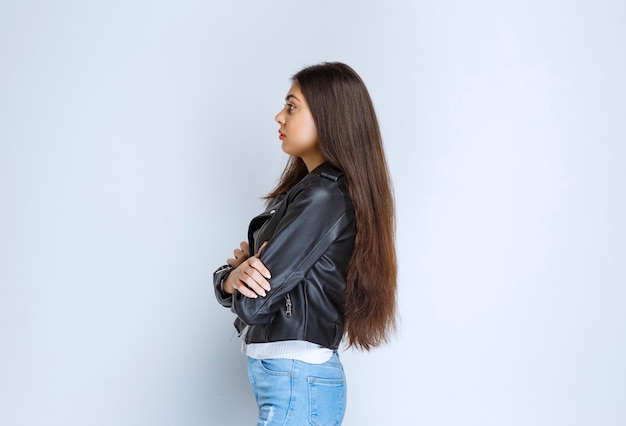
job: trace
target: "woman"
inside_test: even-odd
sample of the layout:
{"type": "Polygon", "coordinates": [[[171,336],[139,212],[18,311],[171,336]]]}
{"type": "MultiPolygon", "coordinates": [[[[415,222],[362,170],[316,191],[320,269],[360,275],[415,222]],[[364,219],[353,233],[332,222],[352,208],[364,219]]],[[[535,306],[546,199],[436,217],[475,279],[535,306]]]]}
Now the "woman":
{"type": "Polygon", "coordinates": [[[259,407],[259,425],[340,425],[345,412],[346,394],[345,376],[337,352],[341,340],[346,337],[348,345],[368,350],[387,341],[395,326],[396,286],[396,260],[394,242],[394,202],[380,132],[373,106],[365,85],[353,69],[342,63],[324,63],[303,69],[293,77],[284,108],[276,115],[283,151],[291,156],[277,186],[269,195],[266,211],[252,220],[248,232],[249,243],[243,242],[228,262],[213,274],[217,300],[236,314],[235,326],[244,340],[250,381],[259,407]]]}

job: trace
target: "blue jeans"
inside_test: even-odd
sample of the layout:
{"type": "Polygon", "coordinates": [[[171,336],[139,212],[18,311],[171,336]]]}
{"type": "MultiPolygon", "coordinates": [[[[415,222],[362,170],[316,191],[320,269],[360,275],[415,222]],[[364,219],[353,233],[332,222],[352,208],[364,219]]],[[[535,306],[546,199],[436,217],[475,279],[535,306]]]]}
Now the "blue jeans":
{"type": "Polygon", "coordinates": [[[279,425],[284,426],[300,426],[307,425],[322,426],[341,425],[344,416],[346,404],[346,383],[343,367],[336,352],[330,360],[322,364],[311,364],[296,360],[288,359],[273,359],[261,360],[248,357],[248,370],[251,386],[259,408],[259,417],[257,426],[279,425]]]}

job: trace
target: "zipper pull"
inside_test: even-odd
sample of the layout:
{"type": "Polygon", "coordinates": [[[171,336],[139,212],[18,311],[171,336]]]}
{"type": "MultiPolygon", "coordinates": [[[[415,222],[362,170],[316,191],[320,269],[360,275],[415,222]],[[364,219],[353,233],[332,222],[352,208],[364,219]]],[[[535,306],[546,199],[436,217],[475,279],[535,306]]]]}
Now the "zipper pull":
{"type": "Polygon", "coordinates": [[[287,317],[291,317],[292,313],[292,304],[289,293],[285,296],[286,300],[286,315],[287,317]]]}

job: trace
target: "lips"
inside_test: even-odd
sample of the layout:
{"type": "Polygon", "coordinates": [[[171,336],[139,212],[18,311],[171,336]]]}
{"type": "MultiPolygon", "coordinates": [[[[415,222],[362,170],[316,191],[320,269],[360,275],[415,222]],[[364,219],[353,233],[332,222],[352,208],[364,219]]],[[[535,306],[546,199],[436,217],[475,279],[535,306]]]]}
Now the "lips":
{"type": "Polygon", "coordinates": [[[283,134],[281,130],[278,130],[279,135],[279,139],[282,140],[285,138],[284,132],[283,134]]]}

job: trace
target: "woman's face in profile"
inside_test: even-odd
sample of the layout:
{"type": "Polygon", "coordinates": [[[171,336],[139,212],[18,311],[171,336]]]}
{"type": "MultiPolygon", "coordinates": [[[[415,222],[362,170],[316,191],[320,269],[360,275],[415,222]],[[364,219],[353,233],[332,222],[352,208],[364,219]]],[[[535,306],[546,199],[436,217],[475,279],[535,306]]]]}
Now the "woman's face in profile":
{"type": "Polygon", "coordinates": [[[282,148],[285,153],[302,158],[306,163],[308,158],[316,158],[321,155],[321,151],[319,147],[317,129],[311,112],[298,83],[294,82],[285,98],[285,107],[276,115],[275,120],[280,125],[279,134],[279,138],[282,142],[282,148]]]}

